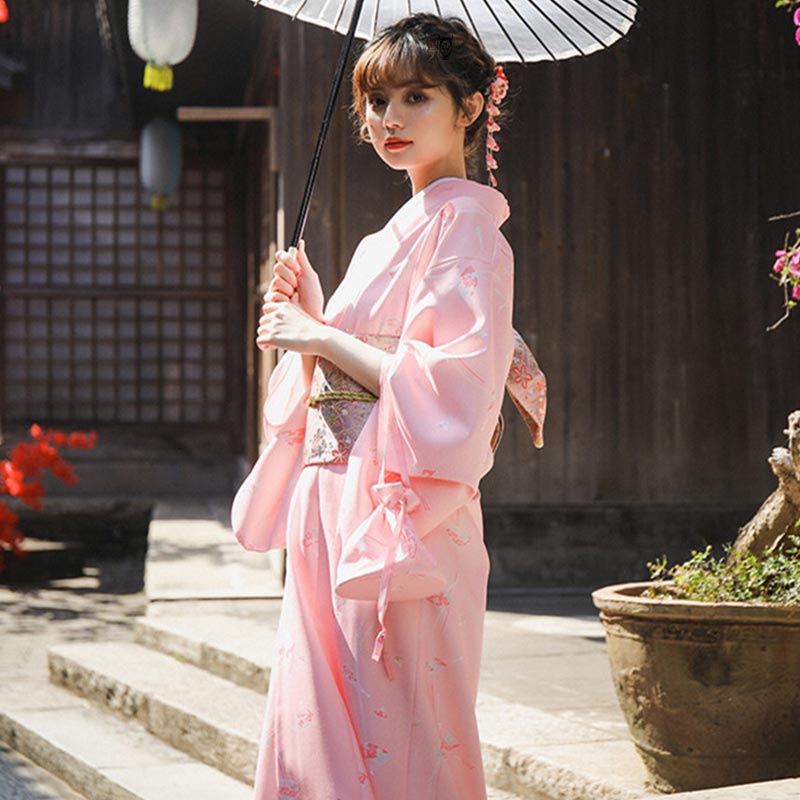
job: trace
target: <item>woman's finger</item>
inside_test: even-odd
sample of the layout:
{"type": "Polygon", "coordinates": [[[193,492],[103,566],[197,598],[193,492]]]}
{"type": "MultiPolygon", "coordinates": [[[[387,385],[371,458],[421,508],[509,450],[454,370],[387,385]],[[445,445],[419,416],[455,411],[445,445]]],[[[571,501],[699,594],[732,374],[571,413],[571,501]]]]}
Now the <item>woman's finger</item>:
{"type": "Polygon", "coordinates": [[[288,302],[295,296],[294,294],[290,297],[288,297],[284,294],[277,291],[267,293],[264,297],[264,302],[262,305],[262,309],[265,307],[266,303],[288,302]]]}
{"type": "Polygon", "coordinates": [[[273,268],[273,274],[296,286],[296,271],[282,262],[276,262],[273,268]]]}
{"type": "Polygon", "coordinates": [[[300,265],[304,272],[313,269],[308,258],[304,247],[298,250],[298,261],[300,265]]]}
{"type": "Polygon", "coordinates": [[[288,297],[295,291],[295,287],[292,284],[280,277],[276,276],[271,282],[269,291],[273,292],[278,291],[284,294],[288,297]]]}
{"type": "Polygon", "coordinates": [[[290,251],[279,251],[275,254],[278,261],[283,264],[294,273],[296,273],[298,268],[297,261],[296,248],[290,248],[290,251]],[[294,250],[296,254],[292,254],[291,250],[294,250]]]}

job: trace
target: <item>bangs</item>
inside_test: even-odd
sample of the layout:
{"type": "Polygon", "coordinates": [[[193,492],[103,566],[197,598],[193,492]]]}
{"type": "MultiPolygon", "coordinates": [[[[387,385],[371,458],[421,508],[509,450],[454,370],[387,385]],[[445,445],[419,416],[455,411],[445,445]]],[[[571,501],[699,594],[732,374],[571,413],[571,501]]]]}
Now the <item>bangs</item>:
{"type": "Polygon", "coordinates": [[[436,62],[430,58],[430,50],[411,36],[405,36],[395,40],[376,43],[373,51],[362,56],[354,77],[354,84],[362,95],[382,87],[386,88],[398,86],[409,83],[414,83],[425,88],[433,88],[442,82],[437,75],[433,74],[431,68],[436,62]]]}

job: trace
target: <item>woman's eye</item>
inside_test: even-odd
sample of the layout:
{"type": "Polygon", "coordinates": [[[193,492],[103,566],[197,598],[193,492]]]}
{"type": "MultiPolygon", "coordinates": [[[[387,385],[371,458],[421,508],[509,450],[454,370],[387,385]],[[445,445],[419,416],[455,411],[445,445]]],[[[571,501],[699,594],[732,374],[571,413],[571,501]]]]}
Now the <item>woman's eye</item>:
{"type": "MultiPolygon", "coordinates": [[[[418,92],[413,92],[407,95],[407,99],[418,98],[418,100],[414,100],[414,104],[425,99],[424,95],[418,92]]],[[[374,97],[369,100],[370,104],[374,107],[376,104],[384,102],[382,98],[374,97]]]]}

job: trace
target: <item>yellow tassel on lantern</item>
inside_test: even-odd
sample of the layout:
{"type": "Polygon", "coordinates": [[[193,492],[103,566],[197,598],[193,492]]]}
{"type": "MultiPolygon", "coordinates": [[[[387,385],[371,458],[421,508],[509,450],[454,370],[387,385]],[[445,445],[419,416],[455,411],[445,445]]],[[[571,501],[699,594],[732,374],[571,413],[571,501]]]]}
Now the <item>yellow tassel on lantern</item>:
{"type": "Polygon", "coordinates": [[[173,83],[173,73],[172,68],[168,65],[157,65],[151,62],[147,62],[144,72],[143,87],[158,91],[168,91],[172,89],[173,83]]]}
{"type": "Polygon", "coordinates": [[[158,211],[162,211],[166,209],[168,205],[168,199],[166,195],[156,193],[151,198],[151,208],[158,211]]]}

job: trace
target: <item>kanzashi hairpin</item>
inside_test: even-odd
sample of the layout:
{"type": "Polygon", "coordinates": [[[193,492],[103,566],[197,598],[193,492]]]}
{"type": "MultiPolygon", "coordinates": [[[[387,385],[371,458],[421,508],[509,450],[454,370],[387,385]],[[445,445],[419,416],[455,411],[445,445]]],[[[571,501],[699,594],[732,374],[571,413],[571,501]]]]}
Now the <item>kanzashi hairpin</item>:
{"type": "Polygon", "coordinates": [[[497,187],[497,182],[491,170],[497,169],[498,165],[492,153],[498,151],[499,147],[493,134],[501,129],[494,119],[499,113],[498,105],[506,95],[508,87],[508,80],[501,65],[495,65],[495,77],[488,89],[488,97],[486,106],[488,115],[486,142],[486,164],[490,182],[493,187],[497,187]]]}

